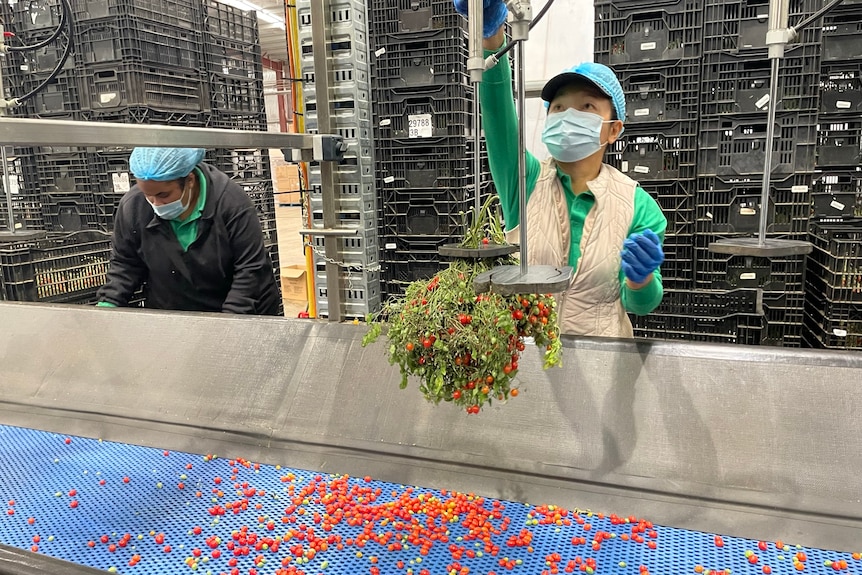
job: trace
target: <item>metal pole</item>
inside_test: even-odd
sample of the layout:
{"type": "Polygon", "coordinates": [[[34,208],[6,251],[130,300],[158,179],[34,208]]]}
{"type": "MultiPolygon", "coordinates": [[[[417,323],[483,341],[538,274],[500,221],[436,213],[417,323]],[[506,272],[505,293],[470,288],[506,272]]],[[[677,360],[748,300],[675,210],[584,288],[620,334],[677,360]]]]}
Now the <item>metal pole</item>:
{"type": "MultiPolygon", "coordinates": [[[[9,173],[10,166],[9,166],[6,146],[0,145],[0,160],[2,161],[3,171],[3,184],[5,193],[7,212],[8,231],[15,233],[16,227],[14,217],[13,202],[11,184],[11,179],[9,173]]],[[[2,85],[0,85],[0,94],[2,94],[2,85]]]]}
{"type": "Polygon", "coordinates": [[[771,66],[769,98],[767,114],[767,129],[766,133],[760,216],[758,239],[758,245],[762,247],[766,245],[766,233],[768,225],[769,197],[771,178],[775,125],[778,103],[778,88],[780,61],[783,57],[787,38],[786,31],[788,27],[789,15],[789,0],[770,0],[769,9],[768,29],[766,39],[771,66]]]}
{"type": "Polygon", "coordinates": [[[780,61],[777,57],[771,60],[771,80],[767,118],[767,125],[765,145],[765,154],[762,187],[758,243],[761,247],[765,245],[768,223],[770,188],[773,153],[773,146],[776,116],[778,85],[778,76],[780,61]]]}
{"type": "Polygon", "coordinates": [[[473,124],[474,134],[474,178],[475,200],[475,214],[478,219],[482,205],[482,200],[480,192],[481,188],[481,125],[480,107],[479,84],[475,84],[474,89],[474,104],[473,108],[474,112],[473,124]]]}
{"type": "Polygon", "coordinates": [[[524,42],[520,40],[515,48],[517,61],[517,97],[519,121],[518,138],[519,143],[518,166],[519,204],[520,259],[520,270],[522,275],[526,275],[528,270],[527,259],[527,213],[526,182],[526,162],[525,158],[526,148],[525,132],[526,128],[526,114],[525,109],[526,105],[525,88],[526,84],[525,79],[524,42]]]}
{"type": "MultiPolygon", "coordinates": [[[[312,30],[312,39],[314,60],[316,107],[318,123],[318,134],[331,133],[330,102],[329,90],[330,84],[330,71],[327,66],[330,37],[330,0],[315,0],[311,2],[312,30]]],[[[328,314],[329,322],[342,321],[340,267],[332,262],[338,260],[337,238],[324,238],[324,250],[326,258],[326,275],[328,314]]],[[[333,229],[340,225],[336,212],[335,189],[336,177],[335,168],[332,162],[320,162],[324,228],[333,229]]]]}
{"type": "Polygon", "coordinates": [[[481,124],[479,87],[483,77],[484,69],[483,26],[483,0],[470,0],[468,7],[468,35],[469,48],[467,66],[474,89],[473,102],[474,158],[474,166],[475,214],[478,219],[482,203],[480,195],[481,177],[481,124]]]}
{"type": "MultiPolygon", "coordinates": [[[[2,161],[3,173],[3,185],[7,211],[7,225],[9,233],[14,233],[16,228],[14,218],[13,203],[11,185],[11,179],[9,175],[9,167],[6,146],[0,143],[0,161],[2,161]]],[[[5,27],[0,22],[0,58],[5,57],[5,27]]],[[[0,100],[5,100],[5,94],[2,71],[2,65],[0,65],[0,100]]],[[[5,103],[0,102],[0,117],[5,116],[6,112],[5,103]]]]}

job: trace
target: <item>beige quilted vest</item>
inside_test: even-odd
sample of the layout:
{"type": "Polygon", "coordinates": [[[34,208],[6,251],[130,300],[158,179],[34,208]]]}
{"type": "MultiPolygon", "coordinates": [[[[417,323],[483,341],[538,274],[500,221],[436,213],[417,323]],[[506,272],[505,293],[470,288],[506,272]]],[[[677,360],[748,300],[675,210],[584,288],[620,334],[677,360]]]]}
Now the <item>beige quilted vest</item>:
{"type": "MultiPolygon", "coordinates": [[[[610,166],[603,164],[598,177],[587,183],[597,202],[586,218],[581,243],[581,255],[570,287],[563,294],[554,294],[558,301],[559,322],[562,333],[572,335],[633,338],[633,328],[620,299],[620,286],[621,251],[633,219],[636,182],[610,166]]],[[[557,174],[557,168],[553,158],[543,162],[539,178],[527,205],[528,239],[528,265],[568,266],[571,239],[569,213],[564,190],[557,174]]],[[[507,232],[507,240],[511,243],[519,243],[519,231],[517,227],[507,232]]]]}

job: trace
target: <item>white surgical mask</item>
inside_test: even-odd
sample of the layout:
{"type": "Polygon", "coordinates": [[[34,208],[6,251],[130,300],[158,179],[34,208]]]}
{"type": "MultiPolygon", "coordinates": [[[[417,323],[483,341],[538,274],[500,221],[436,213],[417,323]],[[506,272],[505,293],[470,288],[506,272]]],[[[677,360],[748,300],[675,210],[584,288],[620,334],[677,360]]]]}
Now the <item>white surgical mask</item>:
{"type": "Polygon", "coordinates": [[[158,206],[151,203],[151,205],[155,213],[159,218],[167,220],[174,220],[180,217],[188,208],[188,203],[183,201],[190,189],[190,185],[187,185],[179,199],[170,203],[158,206]]]}
{"type": "Polygon", "coordinates": [[[549,114],[543,131],[542,138],[553,158],[558,161],[567,163],[579,161],[588,157],[599,151],[605,144],[601,143],[601,131],[604,123],[612,123],[593,113],[583,112],[570,108],[562,112],[549,114]]]}

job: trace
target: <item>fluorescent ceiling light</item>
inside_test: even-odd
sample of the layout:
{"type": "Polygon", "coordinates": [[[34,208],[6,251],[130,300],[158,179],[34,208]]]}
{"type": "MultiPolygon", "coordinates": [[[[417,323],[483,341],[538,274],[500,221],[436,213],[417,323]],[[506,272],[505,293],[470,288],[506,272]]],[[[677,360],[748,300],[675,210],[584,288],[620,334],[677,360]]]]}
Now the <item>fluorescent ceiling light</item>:
{"type": "Polygon", "coordinates": [[[285,23],[284,18],[251,2],[244,0],[218,0],[223,3],[246,11],[255,11],[259,19],[271,24],[277,25],[281,29],[285,29],[285,23]]]}

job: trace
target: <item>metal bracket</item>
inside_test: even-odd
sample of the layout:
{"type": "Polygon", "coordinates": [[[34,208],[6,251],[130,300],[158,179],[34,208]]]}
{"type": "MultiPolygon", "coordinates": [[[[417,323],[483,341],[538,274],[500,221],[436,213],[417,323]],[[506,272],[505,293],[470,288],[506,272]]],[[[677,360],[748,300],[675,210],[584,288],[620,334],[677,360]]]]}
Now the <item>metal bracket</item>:
{"type": "Polygon", "coordinates": [[[312,228],[310,229],[306,228],[299,231],[300,235],[315,237],[344,237],[355,236],[359,234],[359,229],[353,229],[321,228],[321,229],[312,228]]]}

